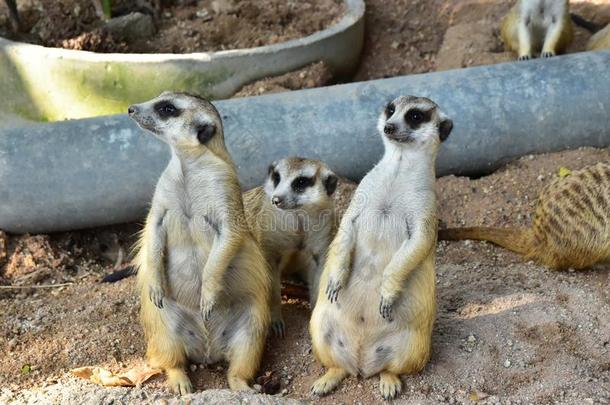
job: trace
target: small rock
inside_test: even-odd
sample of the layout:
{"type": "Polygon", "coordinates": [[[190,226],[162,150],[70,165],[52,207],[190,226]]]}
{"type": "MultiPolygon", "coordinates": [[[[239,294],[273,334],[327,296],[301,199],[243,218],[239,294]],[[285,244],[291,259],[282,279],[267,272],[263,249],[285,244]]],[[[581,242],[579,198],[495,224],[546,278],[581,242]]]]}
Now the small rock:
{"type": "Polygon", "coordinates": [[[504,363],[504,367],[506,368],[510,368],[511,364],[511,362],[508,358],[504,363]]]}
{"type": "Polygon", "coordinates": [[[195,372],[197,369],[198,368],[196,364],[191,364],[190,367],[191,372],[195,372]]]}
{"type": "Polygon", "coordinates": [[[210,5],[215,14],[219,14],[223,13],[225,14],[229,14],[235,11],[235,5],[233,0],[213,0],[210,5]]]}
{"type": "Polygon", "coordinates": [[[263,387],[259,384],[254,384],[253,387],[257,392],[261,392],[262,388],[263,387]]]}
{"type": "Polygon", "coordinates": [[[196,11],[196,17],[202,19],[203,22],[206,22],[212,20],[213,18],[208,11],[209,10],[203,9],[196,11]]]}
{"type": "Polygon", "coordinates": [[[150,15],[138,12],[134,12],[129,14],[108,20],[104,26],[105,30],[114,36],[121,39],[137,39],[148,38],[154,35],[156,31],[152,17],[150,15]]]}
{"type": "Polygon", "coordinates": [[[473,343],[476,342],[476,337],[472,334],[468,336],[467,340],[469,343],[473,343]]]}
{"type": "Polygon", "coordinates": [[[398,49],[398,48],[400,45],[401,44],[397,41],[393,41],[391,44],[392,49],[398,49]]]}
{"type": "Polygon", "coordinates": [[[18,342],[17,338],[13,338],[8,341],[8,345],[9,349],[12,349],[16,347],[18,342]]]}

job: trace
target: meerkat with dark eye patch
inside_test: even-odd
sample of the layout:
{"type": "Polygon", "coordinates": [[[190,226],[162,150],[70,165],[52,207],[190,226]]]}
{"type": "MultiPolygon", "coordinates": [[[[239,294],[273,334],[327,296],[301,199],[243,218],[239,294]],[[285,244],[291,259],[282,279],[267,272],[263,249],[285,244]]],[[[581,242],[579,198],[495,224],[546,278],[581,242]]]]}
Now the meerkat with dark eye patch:
{"type": "Polygon", "coordinates": [[[285,326],[281,313],[281,276],[296,273],[309,287],[311,305],[315,305],[320,272],[334,229],[334,206],[332,196],[337,186],[337,177],[322,161],[297,157],[288,157],[271,164],[264,185],[244,193],[244,202],[247,220],[255,237],[259,242],[271,267],[272,280],[271,313],[272,328],[277,336],[283,337],[285,333],[285,326]]]}
{"type": "Polygon", "coordinates": [[[225,146],[222,121],[213,104],[198,97],[180,93],[164,93],[155,99],[129,107],[129,115],[142,127],[170,146],[171,160],[157,183],[152,203],[140,241],[137,257],[139,287],[141,292],[141,318],[147,344],[147,357],[152,367],[163,368],[167,375],[169,386],[177,393],[184,394],[192,391],[192,385],[184,369],[188,360],[207,364],[228,360],[228,382],[231,389],[245,390],[258,369],[270,321],[269,301],[270,281],[267,263],[245,220],[242,197],[235,166],[225,146]]]}
{"type": "Polygon", "coordinates": [[[610,260],[610,164],[599,163],[574,172],[566,178],[560,178],[551,183],[540,193],[534,219],[531,227],[522,229],[483,227],[443,229],[439,231],[439,240],[458,240],[469,239],[489,241],[522,255],[527,260],[533,260],[552,269],[583,269],[610,260]]]}
{"type": "Polygon", "coordinates": [[[540,57],[547,58],[564,52],[573,40],[573,28],[570,16],[568,0],[518,0],[502,21],[501,30],[501,36],[507,48],[517,53],[519,60],[527,60],[532,58],[535,52],[541,52],[540,57]]]}
{"type": "Polygon", "coordinates": [[[450,134],[454,124],[433,101],[423,97],[402,96],[389,103],[379,119],[378,126],[385,148],[383,158],[361,181],[333,239],[320,281],[319,296],[310,321],[310,329],[315,357],[329,370],[312,385],[312,394],[321,395],[329,393],[349,374],[367,377],[380,373],[380,392],[385,399],[391,399],[400,393],[402,384],[399,375],[419,372],[429,360],[432,329],[435,317],[435,272],[434,267],[437,225],[435,183],[435,164],[438,147],[450,134]]]}

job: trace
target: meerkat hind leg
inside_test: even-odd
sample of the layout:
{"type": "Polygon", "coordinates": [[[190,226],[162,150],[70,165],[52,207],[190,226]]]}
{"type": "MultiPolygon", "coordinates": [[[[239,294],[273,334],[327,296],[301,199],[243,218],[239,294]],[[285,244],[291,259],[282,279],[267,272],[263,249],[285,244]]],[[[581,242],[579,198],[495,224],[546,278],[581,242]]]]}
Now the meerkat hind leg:
{"type": "Polygon", "coordinates": [[[348,376],[348,372],[341,368],[336,367],[332,367],[321,377],[315,381],[311,389],[312,394],[316,395],[321,396],[325,395],[331,392],[338,386],[340,382],[348,376]]]}
{"type": "Polygon", "coordinates": [[[171,368],[166,370],[168,384],[173,392],[180,395],[184,395],[193,392],[193,387],[191,382],[188,376],[184,370],[180,368],[171,368]]]}
{"type": "Polygon", "coordinates": [[[402,390],[402,383],[398,375],[388,371],[384,371],[380,373],[379,380],[379,385],[380,391],[384,399],[389,400],[394,398],[399,395],[402,390]]]}

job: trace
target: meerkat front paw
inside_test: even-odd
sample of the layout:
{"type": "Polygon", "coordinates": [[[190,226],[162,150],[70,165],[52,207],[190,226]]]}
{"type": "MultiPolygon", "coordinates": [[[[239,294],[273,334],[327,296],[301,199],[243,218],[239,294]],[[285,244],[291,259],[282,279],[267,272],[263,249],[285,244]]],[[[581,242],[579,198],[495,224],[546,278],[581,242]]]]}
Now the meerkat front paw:
{"type": "Polygon", "coordinates": [[[152,303],[161,310],[163,307],[163,301],[165,294],[162,287],[158,286],[150,286],[149,289],[149,298],[152,303]]]}
{"type": "Polygon", "coordinates": [[[542,52],[541,55],[542,58],[547,58],[554,57],[556,55],[555,52],[551,51],[544,51],[546,52],[542,52]]]}
{"type": "Polygon", "coordinates": [[[216,304],[216,300],[215,295],[211,294],[202,294],[200,302],[200,309],[202,316],[205,321],[209,320],[216,304]]]}
{"type": "Polygon", "coordinates": [[[518,60],[521,61],[526,61],[532,59],[532,56],[530,55],[522,55],[518,57],[518,60]]]}
{"type": "Polygon", "coordinates": [[[396,296],[388,296],[382,295],[380,301],[379,310],[381,317],[389,322],[393,322],[393,308],[396,300],[396,296]]]}

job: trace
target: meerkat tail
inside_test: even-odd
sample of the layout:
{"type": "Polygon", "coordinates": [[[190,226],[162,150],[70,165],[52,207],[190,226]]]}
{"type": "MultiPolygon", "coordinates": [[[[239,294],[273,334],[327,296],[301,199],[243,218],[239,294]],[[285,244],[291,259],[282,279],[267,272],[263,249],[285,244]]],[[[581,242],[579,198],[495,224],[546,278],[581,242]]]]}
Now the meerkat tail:
{"type": "Polygon", "coordinates": [[[529,253],[529,249],[527,241],[526,231],[518,228],[504,228],[482,227],[468,227],[464,228],[454,228],[442,229],[438,231],[438,240],[480,240],[490,242],[517,253],[524,255],[529,253]]]}
{"type": "Polygon", "coordinates": [[[578,26],[579,26],[587,30],[592,33],[595,33],[599,31],[603,28],[603,25],[600,25],[586,19],[574,13],[570,13],[571,18],[574,23],[578,26]]]}

